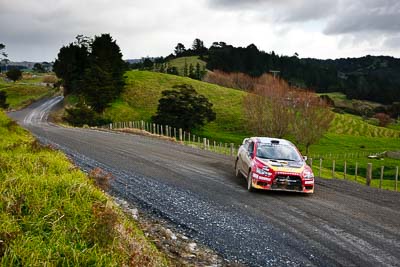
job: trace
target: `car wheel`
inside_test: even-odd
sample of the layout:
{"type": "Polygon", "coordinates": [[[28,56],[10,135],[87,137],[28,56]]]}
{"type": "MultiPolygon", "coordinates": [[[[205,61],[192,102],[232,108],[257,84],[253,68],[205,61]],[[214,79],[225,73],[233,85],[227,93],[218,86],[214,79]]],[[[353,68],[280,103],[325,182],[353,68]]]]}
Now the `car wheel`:
{"type": "Polygon", "coordinates": [[[240,178],[241,177],[241,173],[238,167],[238,160],[240,159],[237,159],[235,163],[235,174],[237,178],[240,178]]]}
{"type": "Polygon", "coordinates": [[[252,185],[252,173],[250,170],[247,178],[247,189],[249,192],[253,192],[254,190],[253,186],[252,185]]]}

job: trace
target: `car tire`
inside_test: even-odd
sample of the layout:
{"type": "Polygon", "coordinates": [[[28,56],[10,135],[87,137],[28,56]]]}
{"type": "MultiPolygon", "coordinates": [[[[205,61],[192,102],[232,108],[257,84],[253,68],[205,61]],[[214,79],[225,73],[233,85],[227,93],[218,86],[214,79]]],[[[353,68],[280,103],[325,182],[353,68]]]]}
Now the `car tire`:
{"type": "Polygon", "coordinates": [[[238,160],[240,159],[237,159],[235,163],[235,174],[237,178],[240,178],[242,176],[240,171],[238,167],[238,160]]]}
{"type": "Polygon", "coordinates": [[[255,189],[253,188],[252,183],[252,173],[250,169],[247,179],[247,190],[250,192],[254,192],[255,189]]]}

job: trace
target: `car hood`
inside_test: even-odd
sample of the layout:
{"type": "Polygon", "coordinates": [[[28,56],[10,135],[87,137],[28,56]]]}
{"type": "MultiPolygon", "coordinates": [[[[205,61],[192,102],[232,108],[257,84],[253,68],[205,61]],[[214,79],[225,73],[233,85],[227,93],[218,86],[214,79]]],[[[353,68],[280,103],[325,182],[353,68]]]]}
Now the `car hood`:
{"type": "Polygon", "coordinates": [[[277,172],[284,172],[301,173],[304,169],[306,165],[304,161],[294,162],[294,161],[274,160],[258,158],[255,159],[277,172]]]}

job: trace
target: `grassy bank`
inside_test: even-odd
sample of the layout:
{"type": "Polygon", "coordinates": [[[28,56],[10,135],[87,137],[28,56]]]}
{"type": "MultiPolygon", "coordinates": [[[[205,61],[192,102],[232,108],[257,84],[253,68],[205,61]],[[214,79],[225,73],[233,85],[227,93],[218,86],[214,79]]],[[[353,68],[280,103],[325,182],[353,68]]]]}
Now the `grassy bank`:
{"type": "Polygon", "coordinates": [[[72,165],[62,153],[39,145],[30,134],[8,119],[4,113],[0,112],[0,260],[2,266],[125,266],[142,266],[147,265],[154,266],[167,265],[166,260],[144,236],[134,223],[121,212],[105,194],[94,186],[94,182],[72,165]]]}

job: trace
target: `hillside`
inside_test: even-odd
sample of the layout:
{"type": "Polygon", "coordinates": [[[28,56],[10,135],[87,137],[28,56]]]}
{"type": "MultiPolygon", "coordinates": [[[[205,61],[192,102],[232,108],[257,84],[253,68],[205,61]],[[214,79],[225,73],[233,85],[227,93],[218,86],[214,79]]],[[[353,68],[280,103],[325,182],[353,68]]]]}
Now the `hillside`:
{"type": "MultiPolygon", "coordinates": [[[[206,125],[203,130],[194,133],[214,140],[224,142],[233,142],[236,144],[240,144],[243,138],[250,134],[245,129],[242,112],[242,99],[245,94],[243,91],[227,88],[183,77],[153,72],[143,71],[129,71],[127,74],[127,84],[124,93],[121,98],[106,110],[106,116],[114,121],[120,121],[141,120],[150,121],[151,116],[155,114],[158,104],[158,100],[161,96],[161,91],[171,88],[173,85],[185,83],[192,85],[199,93],[205,95],[214,104],[214,108],[217,114],[217,120],[206,125]]],[[[399,135],[400,131],[376,126],[370,124],[357,116],[345,114],[336,114],[336,117],[327,135],[321,140],[319,144],[313,145],[310,150],[312,154],[325,153],[345,153],[361,151],[370,152],[378,152],[393,149],[400,149],[399,135]]]]}
{"type": "Polygon", "coordinates": [[[151,116],[155,114],[159,99],[163,90],[170,89],[173,85],[186,83],[192,85],[198,93],[205,95],[214,105],[214,109],[217,114],[216,121],[209,124],[204,127],[203,131],[198,133],[216,140],[234,141],[235,143],[239,143],[246,132],[243,126],[242,105],[242,98],[245,93],[241,91],[222,87],[220,86],[178,76],[146,71],[130,71],[126,73],[127,79],[126,78],[127,85],[121,99],[115,102],[112,106],[106,110],[106,117],[116,121],[141,120],[150,121],[151,116]]]}
{"type": "MultiPolygon", "coordinates": [[[[332,60],[330,59],[325,60],[310,58],[303,58],[296,53],[291,56],[279,55],[273,51],[269,53],[258,49],[256,45],[251,44],[246,47],[235,47],[224,42],[214,42],[210,48],[201,50],[201,56],[205,59],[207,69],[212,70],[220,70],[226,72],[241,72],[253,76],[259,76],[272,70],[276,70],[280,71],[280,77],[297,86],[302,87],[309,88],[321,93],[332,92],[341,92],[345,94],[351,99],[371,100],[385,104],[390,104],[393,102],[400,101],[400,79],[398,74],[400,70],[400,59],[387,56],[368,56],[357,58],[344,58],[332,60]]],[[[200,55],[200,52],[189,50],[181,52],[182,56],[191,55],[200,55]]]]}

